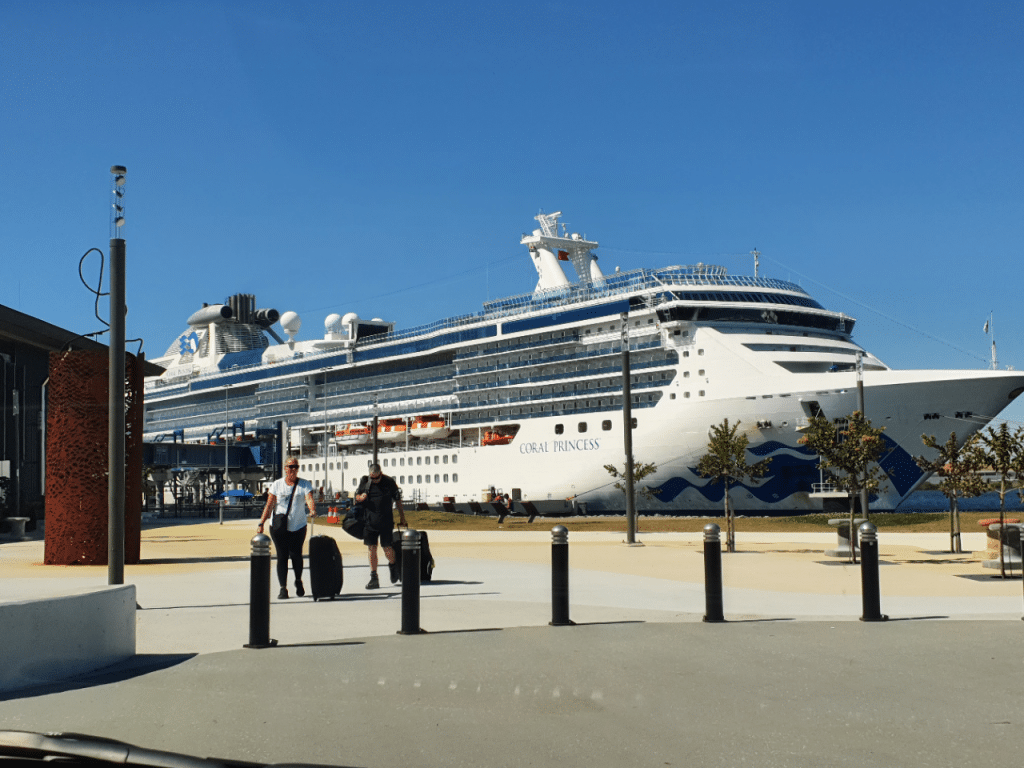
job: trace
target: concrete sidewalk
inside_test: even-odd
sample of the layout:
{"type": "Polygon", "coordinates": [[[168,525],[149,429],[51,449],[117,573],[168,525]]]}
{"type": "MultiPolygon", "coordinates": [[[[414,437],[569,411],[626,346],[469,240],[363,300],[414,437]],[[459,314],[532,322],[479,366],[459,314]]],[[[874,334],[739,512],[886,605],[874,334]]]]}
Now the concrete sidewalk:
{"type": "MultiPolygon", "coordinates": [[[[240,648],[248,639],[249,554],[254,524],[246,520],[148,526],[143,533],[142,564],[126,567],[126,581],[137,588],[137,648],[139,653],[206,653],[240,648]]],[[[429,632],[546,625],[551,620],[550,531],[497,531],[436,531],[429,534],[436,566],[434,580],[421,588],[421,625],[429,632]]],[[[702,534],[640,534],[643,547],[629,547],[617,533],[570,533],[570,617],[577,622],[620,621],[673,622],[699,621],[704,613],[702,534]]],[[[860,567],[822,554],[835,546],[835,534],[740,534],[737,553],[723,555],[724,603],[727,618],[856,620],[862,613],[860,567]]],[[[894,617],[938,617],[956,619],[1020,619],[1024,606],[1020,581],[995,579],[991,570],[983,568],[985,534],[964,534],[965,549],[979,549],[956,556],[942,551],[949,538],[943,534],[883,534],[880,538],[882,611],[894,617]]],[[[312,642],[393,634],[400,626],[400,586],[391,586],[382,567],[384,589],[364,590],[369,573],[365,547],[335,527],[317,526],[315,533],[335,536],[343,555],[345,584],[340,599],[315,603],[309,598],[288,600],[278,601],[275,575],[271,616],[271,636],[283,643],[312,642]]],[[[45,597],[106,585],[106,567],[43,567],[41,541],[0,544],[0,602],[45,597]]]]}

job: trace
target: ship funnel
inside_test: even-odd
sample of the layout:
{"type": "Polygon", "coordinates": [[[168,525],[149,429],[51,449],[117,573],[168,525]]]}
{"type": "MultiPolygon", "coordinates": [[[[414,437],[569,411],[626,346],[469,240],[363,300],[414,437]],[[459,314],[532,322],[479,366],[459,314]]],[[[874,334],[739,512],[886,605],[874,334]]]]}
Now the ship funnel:
{"type": "Polygon", "coordinates": [[[257,309],[253,314],[252,322],[257,325],[264,328],[268,328],[278,321],[280,317],[279,312],[275,309],[265,308],[263,309],[257,309]]]}
{"type": "Polygon", "coordinates": [[[227,299],[226,303],[232,308],[233,318],[236,322],[247,324],[253,323],[253,316],[255,309],[255,296],[252,294],[235,294],[227,299]]]}
{"type": "Polygon", "coordinates": [[[213,323],[220,323],[233,317],[232,309],[229,305],[223,304],[217,305],[209,305],[199,310],[189,317],[187,322],[189,326],[203,326],[213,323]]]}

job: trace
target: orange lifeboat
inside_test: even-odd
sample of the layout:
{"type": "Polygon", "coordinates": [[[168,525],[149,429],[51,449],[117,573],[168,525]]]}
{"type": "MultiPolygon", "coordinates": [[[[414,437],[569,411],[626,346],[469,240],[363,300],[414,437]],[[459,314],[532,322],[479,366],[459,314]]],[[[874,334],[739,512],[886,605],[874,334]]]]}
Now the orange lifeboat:
{"type": "Polygon", "coordinates": [[[411,425],[410,432],[412,436],[422,439],[442,439],[449,436],[452,430],[446,426],[445,418],[437,414],[426,415],[417,416],[411,425]]]}
{"type": "Polygon", "coordinates": [[[371,431],[370,427],[364,424],[349,424],[336,432],[337,444],[344,446],[364,444],[370,442],[371,438],[371,431]]]}
{"type": "Polygon", "coordinates": [[[403,440],[407,433],[407,426],[403,418],[392,418],[380,420],[378,424],[378,439],[391,442],[403,440]]]}
{"type": "Polygon", "coordinates": [[[505,445],[509,443],[513,440],[513,435],[505,435],[495,431],[496,432],[486,431],[481,443],[485,446],[494,445],[505,445]]]}

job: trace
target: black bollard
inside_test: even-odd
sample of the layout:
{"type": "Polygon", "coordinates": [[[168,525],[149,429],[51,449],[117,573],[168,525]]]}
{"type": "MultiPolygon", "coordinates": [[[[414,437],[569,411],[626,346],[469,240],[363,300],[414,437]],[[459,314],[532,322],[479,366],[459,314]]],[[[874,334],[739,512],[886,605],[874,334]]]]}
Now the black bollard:
{"type": "Polygon", "coordinates": [[[402,586],[401,609],[401,629],[398,634],[407,635],[424,633],[420,626],[420,535],[418,531],[408,528],[402,535],[402,545],[399,555],[401,559],[402,586]]]}
{"type": "Polygon", "coordinates": [[[703,618],[703,622],[714,623],[725,622],[723,610],[723,586],[720,529],[717,524],[708,524],[704,528],[705,589],[706,601],[706,611],[703,618]]]}
{"type": "Polygon", "coordinates": [[[570,620],[569,599],[568,530],[563,526],[558,525],[552,529],[552,615],[551,626],[570,626],[575,624],[570,620]]]}
{"type": "Polygon", "coordinates": [[[879,563],[877,528],[871,522],[865,522],[859,527],[860,537],[862,594],[863,610],[862,621],[887,621],[889,617],[880,613],[880,606],[879,563]]]}
{"type": "Polygon", "coordinates": [[[277,641],[270,638],[270,611],[271,561],[270,538],[263,534],[257,534],[251,541],[249,641],[244,647],[257,649],[276,646],[277,641]]]}

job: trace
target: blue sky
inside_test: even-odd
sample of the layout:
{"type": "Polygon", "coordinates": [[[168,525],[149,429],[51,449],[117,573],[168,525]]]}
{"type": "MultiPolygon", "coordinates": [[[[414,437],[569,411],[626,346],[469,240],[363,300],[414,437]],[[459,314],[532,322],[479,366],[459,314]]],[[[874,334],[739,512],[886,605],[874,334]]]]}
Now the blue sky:
{"type": "MultiPolygon", "coordinates": [[[[460,3],[226,2],[47,3],[47,12],[7,0],[0,15],[0,228],[4,252],[0,302],[74,331],[96,331],[92,296],[78,278],[78,260],[89,247],[108,248],[111,164],[127,165],[128,335],[144,337],[146,354],[159,357],[195,309],[238,292],[255,293],[259,305],[300,312],[304,337],[320,336],[327,313],[353,311],[410,326],[479,309],[484,299],[529,292],[537,277],[519,240],[539,210],[562,210],[568,227],[602,243],[598,253],[604,271],[704,262],[721,263],[733,273],[752,273],[751,249],[762,251],[761,274],[798,281],[825,305],[858,317],[856,339],[895,368],[984,368],[990,355],[983,324],[993,311],[1001,366],[1024,368],[1018,274],[1024,242],[1024,4],[973,2],[460,3]]],[[[94,283],[100,262],[92,255],[83,269],[94,283]]],[[[1024,406],[1003,413],[1024,423],[1024,406]]]]}

